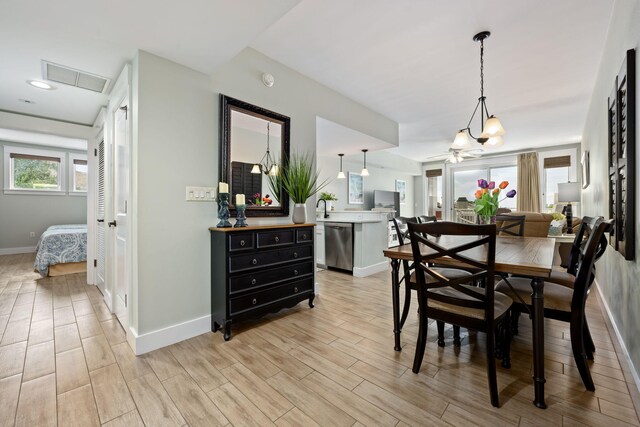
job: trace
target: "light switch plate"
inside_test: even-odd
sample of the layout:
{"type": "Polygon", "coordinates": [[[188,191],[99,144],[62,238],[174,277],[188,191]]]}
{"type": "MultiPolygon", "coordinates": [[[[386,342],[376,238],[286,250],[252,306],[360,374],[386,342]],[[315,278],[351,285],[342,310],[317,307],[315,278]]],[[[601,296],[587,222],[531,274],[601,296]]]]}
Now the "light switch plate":
{"type": "Polygon", "coordinates": [[[186,201],[192,201],[211,202],[216,201],[216,191],[215,187],[206,187],[186,186],[186,201]]]}

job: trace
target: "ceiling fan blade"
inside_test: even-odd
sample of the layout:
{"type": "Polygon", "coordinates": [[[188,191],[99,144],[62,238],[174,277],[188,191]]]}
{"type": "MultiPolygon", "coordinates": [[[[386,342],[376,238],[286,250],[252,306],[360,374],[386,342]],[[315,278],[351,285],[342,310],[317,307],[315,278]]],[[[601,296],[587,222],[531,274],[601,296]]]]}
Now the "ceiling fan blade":
{"type": "Polygon", "coordinates": [[[428,157],[424,160],[427,161],[444,160],[448,158],[451,154],[449,153],[442,153],[437,155],[428,157]]]}

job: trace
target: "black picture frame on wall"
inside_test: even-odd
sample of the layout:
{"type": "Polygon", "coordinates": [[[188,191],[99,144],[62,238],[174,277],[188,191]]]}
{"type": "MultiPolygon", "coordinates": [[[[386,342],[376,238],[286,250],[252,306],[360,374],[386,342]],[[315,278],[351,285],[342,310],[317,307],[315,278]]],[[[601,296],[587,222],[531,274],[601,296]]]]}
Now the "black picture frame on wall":
{"type": "Polygon", "coordinates": [[[614,81],[614,87],[607,103],[608,141],[609,215],[615,221],[613,229],[610,235],[610,244],[628,260],[635,260],[635,183],[636,161],[636,76],[635,49],[631,49],[626,52],[625,59],[619,72],[614,81]]]}

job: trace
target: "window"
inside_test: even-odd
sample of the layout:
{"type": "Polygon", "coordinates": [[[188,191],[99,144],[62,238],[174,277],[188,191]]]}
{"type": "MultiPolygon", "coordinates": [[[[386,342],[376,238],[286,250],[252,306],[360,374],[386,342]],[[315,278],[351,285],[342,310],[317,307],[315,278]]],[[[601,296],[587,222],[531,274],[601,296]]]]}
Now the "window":
{"type": "Polygon", "coordinates": [[[70,193],[86,193],[88,188],[88,166],[86,156],[77,154],[69,154],[70,168],[70,193]]]}
{"type": "Polygon", "coordinates": [[[544,159],[544,192],[543,197],[545,208],[549,211],[553,211],[557,202],[558,184],[569,182],[569,171],[571,164],[570,156],[566,156],[548,157],[544,159]]]}
{"type": "Polygon", "coordinates": [[[499,206],[502,208],[508,208],[513,210],[517,210],[517,195],[513,198],[505,198],[508,191],[513,189],[517,189],[517,166],[513,165],[514,166],[508,166],[492,168],[490,170],[490,181],[495,181],[497,187],[502,181],[508,181],[509,185],[505,190],[501,192],[500,197],[501,201],[499,206]]]}
{"type": "Polygon", "coordinates": [[[442,182],[442,170],[440,169],[426,170],[427,188],[427,215],[431,216],[435,216],[440,219],[442,216],[442,193],[443,189],[442,182]]]}
{"type": "Polygon", "coordinates": [[[24,192],[50,193],[55,194],[65,191],[65,181],[64,177],[66,153],[53,151],[28,148],[4,146],[4,184],[5,192],[13,192],[17,193],[24,192]]]}

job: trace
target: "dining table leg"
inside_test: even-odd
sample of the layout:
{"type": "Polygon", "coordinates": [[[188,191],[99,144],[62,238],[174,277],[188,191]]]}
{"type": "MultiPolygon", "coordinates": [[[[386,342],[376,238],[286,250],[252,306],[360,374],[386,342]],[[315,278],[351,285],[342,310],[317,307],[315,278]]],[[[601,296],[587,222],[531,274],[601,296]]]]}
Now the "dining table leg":
{"type": "Polygon", "coordinates": [[[532,294],[532,317],[533,339],[533,370],[534,392],[534,405],[539,408],[543,409],[547,407],[544,399],[544,385],[546,381],[544,377],[544,280],[540,278],[534,278],[531,280],[532,294]]]}
{"type": "Polygon", "coordinates": [[[399,276],[400,260],[396,259],[391,259],[392,273],[391,271],[392,279],[392,301],[393,305],[394,339],[395,343],[394,348],[395,351],[401,351],[400,338],[401,329],[400,324],[400,312],[399,291],[400,293],[399,284],[399,276]]]}

